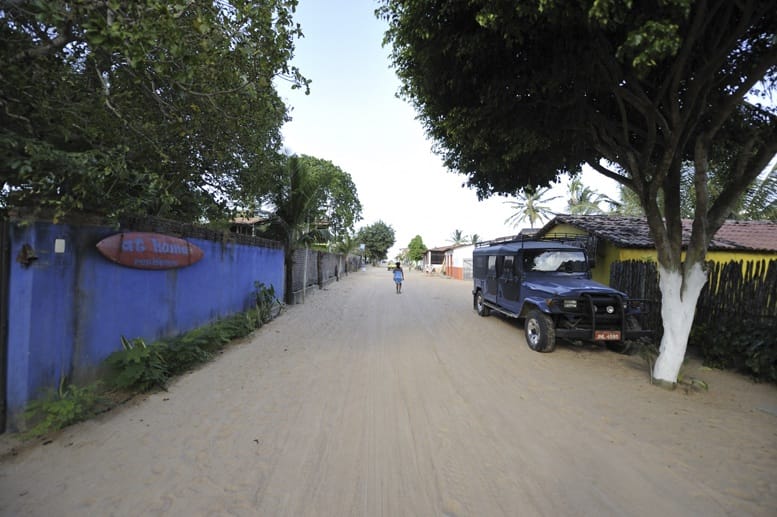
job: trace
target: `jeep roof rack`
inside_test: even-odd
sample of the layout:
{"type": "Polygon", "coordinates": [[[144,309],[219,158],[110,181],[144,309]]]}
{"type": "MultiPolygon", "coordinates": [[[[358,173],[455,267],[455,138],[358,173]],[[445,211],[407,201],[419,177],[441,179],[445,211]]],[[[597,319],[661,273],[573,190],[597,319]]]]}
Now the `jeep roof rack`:
{"type": "Polygon", "coordinates": [[[533,236],[520,234],[513,237],[503,237],[487,241],[479,242],[475,244],[475,248],[490,246],[500,244],[535,242],[533,243],[549,242],[586,247],[592,237],[586,234],[556,234],[539,238],[533,236]]]}

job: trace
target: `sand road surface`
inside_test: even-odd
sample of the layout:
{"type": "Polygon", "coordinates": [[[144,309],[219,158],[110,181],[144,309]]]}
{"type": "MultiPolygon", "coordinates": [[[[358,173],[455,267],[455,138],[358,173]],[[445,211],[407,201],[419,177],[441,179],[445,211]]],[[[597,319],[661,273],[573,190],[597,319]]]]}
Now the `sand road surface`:
{"type": "Polygon", "coordinates": [[[147,395],[90,421],[68,428],[48,444],[23,449],[0,460],[0,514],[18,516],[603,516],[777,516],[777,388],[691,363],[685,372],[709,383],[709,392],[667,391],[650,385],[642,360],[595,348],[560,345],[554,353],[542,354],[528,350],[519,323],[496,316],[481,318],[473,311],[469,283],[409,271],[402,294],[396,294],[389,271],[370,267],[309,296],[305,304],[291,307],[276,320],[228,349],[214,361],[174,381],[168,391],[147,395]]]}

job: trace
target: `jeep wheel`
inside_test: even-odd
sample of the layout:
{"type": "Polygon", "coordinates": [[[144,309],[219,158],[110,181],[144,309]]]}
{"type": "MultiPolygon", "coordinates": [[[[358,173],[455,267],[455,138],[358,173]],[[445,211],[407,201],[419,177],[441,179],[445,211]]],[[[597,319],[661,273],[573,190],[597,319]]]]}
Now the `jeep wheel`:
{"type": "Polygon", "coordinates": [[[478,290],[475,299],[475,306],[478,314],[483,317],[490,315],[490,309],[485,305],[483,297],[482,291],[478,290]]]}
{"type": "Polygon", "coordinates": [[[552,319],[547,315],[537,310],[532,310],[525,320],[524,327],[527,344],[533,350],[539,352],[552,352],[555,348],[555,330],[552,319]]]}

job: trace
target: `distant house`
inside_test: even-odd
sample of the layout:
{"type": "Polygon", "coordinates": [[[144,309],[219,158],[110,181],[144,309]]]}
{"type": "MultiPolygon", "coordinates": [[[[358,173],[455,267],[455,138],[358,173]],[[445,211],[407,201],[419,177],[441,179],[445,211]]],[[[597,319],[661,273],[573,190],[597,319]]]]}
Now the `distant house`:
{"type": "Polygon", "coordinates": [[[237,217],[230,222],[230,231],[233,233],[256,236],[262,233],[257,230],[268,223],[268,216],[257,216],[253,217],[237,217]]]}
{"type": "Polygon", "coordinates": [[[428,249],[424,258],[424,270],[428,264],[435,273],[442,273],[452,278],[462,280],[467,278],[471,278],[472,266],[472,251],[475,245],[469,244],[462,244],[454,245],[453,244],[446,246],[428,249]]]}
{"type": "Polygon", "coordinates": [[[448,254],[448,266],[446,273],[452,278],[460,280],[472,279],[472,253],[474,248],[474,244],[460,244],[452,247],[448,254]]]}
{"type": "Polygon", "coordinates": [[[424,256],[424,269],[428,266],[435,272],[441,272],[446,264],[446,254],[453,246],[443,246],[445,247],[428,248],[424,256]]]}
{"type": "MultiPolygon", "coordinates": [[[[609,283],[610,266],[613,262],[628,260],[656,260],[656,252],[645,218],[610,215],[558,215],[537,232],[537,238],[563,238],[572,239],[577,238],[588,247],[590,257],[594,262],[592,273],[594,279],[605,284],[609,283]]],[[[726,221],[710,242],[706,260],[720,262],[777,259],[777,222],[767,221],[731,221],[726,221]]],[[[692,220],[683,220],[683,245],[687,245],[691,230],[692,220]]]]}

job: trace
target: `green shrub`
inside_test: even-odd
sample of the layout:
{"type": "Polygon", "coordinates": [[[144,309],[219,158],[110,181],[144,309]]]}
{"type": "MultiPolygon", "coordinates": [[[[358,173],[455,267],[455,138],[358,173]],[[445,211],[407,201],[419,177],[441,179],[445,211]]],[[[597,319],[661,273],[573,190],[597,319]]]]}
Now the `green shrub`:
{"type": "Polygon", "coordinates": [[[58,391],[50,390],[42,397],[29,403],[24,411],[26,422],[34,424],[24,433],[25,437],[40,437],[50,432],[58,430],[89,418],[95,414],[98,407],[102,402],[102,398],[99,393],[99,381],[83,387],[79,387],[72,384],[65,386],[65,380],[63,376],[58,391]]]}
{"type": "Polygon", "coordinates": [[[697,349],[701,354],[705,365],[718,368],[740,371],[750,374],[758,381],[777,382],[777,334],[774,323],[770,320],[745,318],[733,316],[718,319],[714,325],[695,325],[689,339],[689,345],[697,349]]]}
{"type": "Polygon", "coordinates": [[[760,333],[752,337],[751,343],[747,350],[747,357],[745,363],[748,370],[753,373],[756,379],[777,382],[777,345],[776,340],[773,334],[767,335],[760,333]]]}
{"type": "Polygon", "coordinates": [[[255,326],[260,327],[265,323],[269,322],[273,317],[273,310],[276,305],[283,306],[275,295],[274,286],[267,287],[261,282],[257,281],[253,283],[255,288],[254,294],[258,320],[255,326]]]}
{"type": "Polygon", "coordinates": [[[209,354],[219,350],[230,341],[230,337],[220,328],[220,322],[194,329],[176,338],[176,342],[182,347],[197,347],[209,354]]]}
{"type": "Polygon", "coordinates": [[[245,313],[241,313],[230,316],[219,321],[216,325],[222,335],[226,337],[228,341],[246,336],[256,329],[256,319],[245,313]]]}
{"type": "Polygon", "coordinates": [[[105,360],[113,375],[109,378],[112,387],[122,390],[145,392],[155,387],[165,389],[169,374],[166,363],[158,345],[148,346],[140,337],[131,341],[122,336],[121,340],[123,349],[113,353],[105,360]]]}
{"type": "Polygon", "coordinates": [[[162,341],[159,344],[159,351],[166,365],[170,375],[178,375],[190,369],[194,366],[208,361],[212,356],[212,354],[198,345],[187,340],[183,339],[186,335],[180,337],[162,341]]]}

